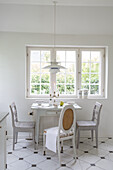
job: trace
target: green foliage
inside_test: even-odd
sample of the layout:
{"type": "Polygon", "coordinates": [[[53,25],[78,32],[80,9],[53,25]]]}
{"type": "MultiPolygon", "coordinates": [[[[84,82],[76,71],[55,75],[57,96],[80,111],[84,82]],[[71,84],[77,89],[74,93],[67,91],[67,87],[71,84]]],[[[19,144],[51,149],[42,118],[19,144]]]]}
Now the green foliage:
{"type": "Polygon", "coordinates": [[[97,85],[91,85],[91,89],[90,93],[93,94],[99,94],[99,86],[97,85]]]}
{"type": "Polygon", "coordinates": [[[49,83],[50,76],[48,75],[50,74],[42,74],[41,79],[41,83],[49,83]]]}
{"type": "Polygon", "coordinates": [[[81,78],[81,82],[84,83],[89,83],[89,74],[82,74],[81,78]]]}
{"type": "Polygon", "coordinates": [[[31,92],[31,93],[36,94],[40,94],[40,85],[32,85],[31,92]]]}
{"type": "Polygon", "coordinates": [[[32,75],[31,83],[40,83],[40,75],[32,75]]]}
{"type": "Polygon", "coordinates": [[[63,74],[57,73],[56,80],[57,78],[57,83],[64,83],[65,81],[65,75],[63,74]]]}
{"type": "Polygon", "coordinates": [[[65,92],[65,86],[63,85],[57,85],[57,89],[59,89],[59,93],[62,94],[66,93],[65,92]]]}
{"type": "Polygon", "coordinates": [[[91,72],[99,72],[99,63],[92,63],[91,66],[91,72]]]}
{"type": "Polygon", "coordinates": [[[91,83],[99,83],[99,75],[97,74],[91,74],[91,83]]]}
{"type": "Polygon", "coordinates": [[[74,94],[74,85],[66,85],[66,94],[74,94]]]}
{"type": "Polygon", "coordinates": [[[67,74],[66,77],[66,83],[74,83],[74,74],[67,74]]]}
{"type": "Polygon", "coordinates": [[[49,94],[49,85],[41,85],[41,94],[49,94]]]}

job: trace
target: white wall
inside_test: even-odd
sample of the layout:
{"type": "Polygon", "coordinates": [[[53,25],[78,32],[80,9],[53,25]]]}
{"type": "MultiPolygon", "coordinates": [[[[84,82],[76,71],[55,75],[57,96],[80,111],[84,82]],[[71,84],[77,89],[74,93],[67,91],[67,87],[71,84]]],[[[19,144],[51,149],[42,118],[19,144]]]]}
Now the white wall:
{"type": "MultiPolygon", "coordinates": [[[[49,34],[42,34],[20,33],[16,33],[0,32],[0,112],[8,112],[9,110],[9,104],[10,104],[14,101],[16,102],[19,113],[19,119],[24,120],[31,120],[32,118],[27,114],[30,110],[31,105],[34,100],[25,98],[25,66],[26,50],[25,46],[29,44],[36,45],[51,45],[52,43],[52,36],[49,34]]],[[[108,71],[109,75],[108,76],[108,99],[99,100],[103,105],[99,130],[99,135],[102,136],[113,136],[113,75],[112,77],[113,71],[113,36],[103,36],[98,35],[90,36],[91,35],[82,36],[76,35],[78,36],[70,35],[58,35],[57,38],[57,44],[62,45],[83,45],[87,46],[91,45],[98,46],[108,46],[109,53],[108,64],[109,64],[108,71]]],[[[84,100],[76,99],[75,101],[83,107],[83,109],[77,113],[77,119],[87,119],[91,118],[93,106],[96,100],[92,99],[93,100],[84,100]]],[[[12,133],[11,122],[11,117],[9,116],[7,121],[8,125],[8,133],[9,137],[12,133]]]]}
{"type": "MultiPolygon", "coordinates": [[[[56,30],[57,34],[71,34],[88,35],[86,34],[95,35],[99,34],[108,35],[113,34],[113,7],[90,6],[89,7],[85,6],[79,7],[81,6],[57,6],[56,13],[56,30]]],[[[43,33],[53,33],[54,18],[53,11],[53,4],[52,6],[36,5],[16,5],[0,4],[0,31],[22,32],[43,33]]]]}

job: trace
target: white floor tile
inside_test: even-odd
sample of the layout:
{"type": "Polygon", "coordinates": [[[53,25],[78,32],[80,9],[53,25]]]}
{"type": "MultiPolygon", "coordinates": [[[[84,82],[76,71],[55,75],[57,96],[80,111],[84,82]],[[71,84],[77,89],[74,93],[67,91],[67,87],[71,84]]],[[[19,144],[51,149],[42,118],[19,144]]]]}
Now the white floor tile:
{"type": "MultiPolygon", "coordinates": [[[[68,155],[73,156],[73,148],[69,148],[71,149],[64,150],[64,153],[68,155]]],[[[84,154],[84,152],[78,149],[76,149],[76,157],[80,156],[84,154]]]]}
{"type": "Polygon", "coordinates": [[[70,170],[72,168],[66,167],[62,167],[58,168],[58,170],[70,170]]]}
{"type": "Polygon", "coordinates": [[[10,164],[18,160],[19,158],[15,156],[12,154],[8,154],[7,157],[7,164],[10,164]]]}
{"type": "Polygon", "coordinates": [[[93,149],[93,146],[90,145],[85,143],[80,143],[79,146],[79,150],[85,151],[89,151],[89,150],[93,149]]]}
{"type": "Polygon", "coordinates": [[[112,145],[105,143],[101,143],[99,146],[99,148],[107,151],[113,151],[113,145],[112,145]]]}
{"type": "Polygon", "coordinates": [[[20,149],[22,150],[19,150],[15,151],[17,150],[13,151],[13,153],[14,155],[20,158],[24,158],[32,154],[33,154],[33,152],[27,149],[20,149]]]}
{"type": "Polygon", "coordinates": [[[70,162],[66,165],[68,166],[74,170],[85,170],[90,167],[90,164],[89,164],[85,162],[80,160],[76,160],[76,163],[74,160],[70,162]]]}
{"type": "Polygon", "coordinates": [[[7,142],[7,160],[8,170],[113,170],[113,153],[108,152],[113,150],[113,139],[103,138],[99,138],[99,149],[92,147],[95,146],[95,138],[93,143],[91,139],[85,138],[81,138],[80,141],[84,142],[79,144],[79,149],[76,149],[76,157],[78,157],[78,158],[75,164],[74,162],[73,155],[73,148],[69,147],[73,145],[71,141],[65,141],[64,144],[64,151],[61,155],[61,162],[62,164],[66,164],[66,166],[62,167],[61,168],[59,164],[58,153],[55,153],[48,150],[46,156],[43,156],[43,148],[42,143],[39,143],[39,145],[38,150],[34,150],[34,146],[32,141],[30,141],[23,139],[19,139],[17,144],[15,146],[16,149],[13,152],[12,147],[12,139],[11,139],[5,142],[7,142]],[[24,158],[23,160],[19,160],[19,158],[24,158]],[[84,153],[84,151],[88,151],[88,153],[84,153]],[[32,165],[36,166],[37,167],[32,167],[32,165]],[[8,152],[12,152],[9,155],[8,152]],[[35,153],[33,152],[39,152],[37,153],[33,154],[35,153]],[[47,159],[48,157],[52,159],[47,159]],[[104,142],[106,143],[101,143],[104,142]],[[25,147],[27,148],[22,148],[25,147]]]}
{"type": "Polygon", "coordinates": [[[113,162],[109,160],[105,159],[103,159],[96,163],[97,166],[106,170],[113,170],[113,162]]]}
{"type": "Polygon", "coordinates": [[[31,167],[31,165],[23,160],[20,160],[15,162],[11,164],[10,163],[11,167],[8,169],[13,170],[25,170],[31,167]]]}
{"type": "MultiPolygon", "coordinates": [[[[61,154],[61,162],[62,164],[66,164],[72,160],[73,160],[73,155],[69,156],[71,155],[63,154],[61,154]]],[[[52,158],[52,160],[58,163],[59,163],[59,161],[58,154],[55,154],[52,158]]]]}
{"type": "Polygon", "coordinates": [[[32,167],[27,170],[41,170],[37,167],[32,167]]]}
{"type": "Polygon", "coordinates": [[[109,160],[113,161],[113,153],[109,153],[108,156],[107,154],[105,158],[109,160]]]}
{"type": "Polygon", "coordinates": [[[37,167],[38,167],[42,170],[55,170],[59,167],[58,163],[55,162],[51,160],[47,160],[37,165],[37,167]]]}
{"type": "Polygon", "coordinates": [[[102,168],[100,168],[96,166],[90,166],[92,167],[88,168],[88,170],[105,170],[102,168]]]}
{"type": "Polygon", "coordinates": [[[24,160],[31,164],[37,164],[47,159],[46,158],[46,157],[42,155],[37,154],[33,154],[29,156],[24,158],[24,160]]]}
{"type": "Polygon", "coordinates": [[[102,149],[93,148],[93,149],[88,152],[90,153],[100,157],[105,157],[109,152],[102,149]]]}
{"type": "Polygon", "coordinates": [[[93,155],[89,153],[86,153],[79,157],[80,160],[93,164],[94,164],[101,159],[99,158],[101,157],[99,157],[95,155],[93,155]]]}

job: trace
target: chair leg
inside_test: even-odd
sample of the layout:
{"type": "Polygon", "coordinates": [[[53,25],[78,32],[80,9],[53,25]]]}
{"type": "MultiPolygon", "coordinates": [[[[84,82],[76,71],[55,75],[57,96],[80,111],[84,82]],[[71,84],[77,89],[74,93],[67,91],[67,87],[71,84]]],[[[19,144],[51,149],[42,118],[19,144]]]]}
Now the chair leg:
{"type": "Polygon", "coordinates": [[[77,150],[79,148],[79,144],[80,136],[80,130],[78,128],[78,133],[77,146],[77,150]]]}
{"type": "Polygon", "coordinates": [[[15,130],[13,128],[13,151],[15,148],[15,139],[16,133],[15,135],[15,130]]]}
{"type": "Polygon", "coordinates": [[[17,143],[18,137],[18,132],[16,132],[16,142],[14,143],[17,143]]]}
{"type": "Polygon", "coordinates": [[[60,167],[61,165],[61,160],[60,147],[60,142],[58,138],[58,151],[59,161],[60,167]]]}
{"type": "Polygon", "coordinates": [[[91,136],[93,142],[93,130],[91,130],[91,136]]]}
{"type": "Polygon", "coordinates": [[[98,148],[98,129],[95,130],[96,143],[96,148],[98,148]]]}
{"type": "Polygon", "coordinates": [[[46,155],[46,135],[47,134],[43,133],[43,155],[46,155]]]}
{"type": "Polygon", "coordinates": [[[63,153],[63,141],[61,141],[61,153],[63,153]]]}
{"type": "Polygon", "coordinates": [[[76,149],[75,142],[75,138],[74,136],[72,140],[73,146],[74,158],[76,162],[76,149]]]}
{"type": "Polygon", "coordinates": [[[34,145],[34,149],[36,149],[35,138],[35,128],[32,133],[32,136],[34,145]]]}

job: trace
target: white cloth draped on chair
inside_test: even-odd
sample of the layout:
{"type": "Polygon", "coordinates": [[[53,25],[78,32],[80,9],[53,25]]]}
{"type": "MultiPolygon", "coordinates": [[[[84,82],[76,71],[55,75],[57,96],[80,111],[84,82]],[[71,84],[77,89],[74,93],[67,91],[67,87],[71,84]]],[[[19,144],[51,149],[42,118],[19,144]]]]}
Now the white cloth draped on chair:
{"type": "Polygon", "coordinates": [[[56,151],[58,147],[59,162],[61,166],[61,161],[60,148],[60,146],[62,150],[63,148],[63,141],[72,139],[74,155],[75,160],[76,160],[76,156],[75,139],[75,134],[76,120],[76,116],[74,107],[71,105],[67,105],[62,109],[59,120],[59,125],[58,127],[54,127],[47,129],[44,130],[43,136],[43,140],[44,154],[44,156],[46,152],[46,148],[52,151],[56,152],[56,151]]]}
{"type": "Polygon", "coordinates": [[[46,148],[47,148],[52,151],[56,153],[56,145],[58,133],[58,127],[53,127],[55,128],[51,128],[44,131],[48,132],[46,134],[46,148]]]}

